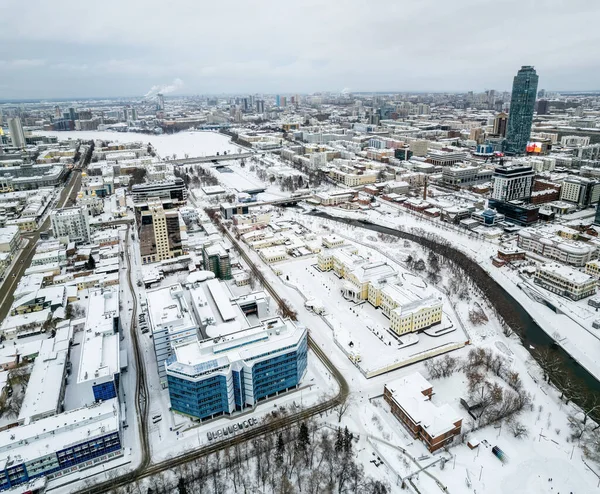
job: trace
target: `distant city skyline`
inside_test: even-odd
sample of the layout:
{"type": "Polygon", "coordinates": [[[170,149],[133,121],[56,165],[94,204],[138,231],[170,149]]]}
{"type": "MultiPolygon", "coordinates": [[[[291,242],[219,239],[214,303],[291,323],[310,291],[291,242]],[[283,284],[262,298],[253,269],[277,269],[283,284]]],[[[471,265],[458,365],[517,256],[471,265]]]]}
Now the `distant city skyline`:
{"type": "Polygon", "coordinates": [[[447,92],[481,91],[485,89],[510,90],[513,74],[521,65],[533,65],[541,76],[540,85],[548,90],[600,90],[600,32],[582,28],[582,18],[587,22],[600,18],[599,3],[579,0],[566,3],[551,0],[543,6],[514,0],[435,2],[431,0],[420,2],[383,0],[375,6],[356,0],[341,2],[308,2],[291,6],[268,0],[259,5],[233,0],[208,4],[181,0],[175,9],[155,0],[145,2],[108,0],[91,16],[87,4],[70,0],[46,3],[7,0],[0,5],[0,99],[110,97],[132,97],[146,94],[155,86],[171,85],[180,80],[172,94],[265,93],[312,93],[318,91],[423,91],[447,92]]]}

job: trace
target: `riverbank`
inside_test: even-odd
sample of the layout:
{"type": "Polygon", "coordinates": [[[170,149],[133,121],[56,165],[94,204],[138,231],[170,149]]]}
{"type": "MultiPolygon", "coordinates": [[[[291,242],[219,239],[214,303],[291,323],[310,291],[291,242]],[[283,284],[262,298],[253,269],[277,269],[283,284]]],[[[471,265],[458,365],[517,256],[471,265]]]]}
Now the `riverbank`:
{"type": "Polygon", "coordinates": [[[531,299],[500,269],[493,266],[490,261],[489,246],[486,250],[483,245],[476,245],[480,240],[467,237],[458,239],[444,231],[431,231],[432,227],[420,229],[421,225],[416,225],[403,215],[401,223],[381,214],[367,216],[342,210],[329,208],[316,215],[379,232],[398,236],[415,242],[441,255],[449,256],[466,271],[486,297],[494,306],[499,314],[520,337],[525,347],[530,351],[556,345],[561,349],[564,365],[584,380],[591,390],[600,391],[600,367],[596,361],[595,356],[600,349],[600,343],[567,317],[558,315],[547,307],[531,299]],[[450,240],[451,247],[442,243],[442,239],[450,240]],[[423,236],[427,232],[438,235],[437,242],[433,235],[423,236]],[[576,335],[570,334],[580,328],[576,335]]]}

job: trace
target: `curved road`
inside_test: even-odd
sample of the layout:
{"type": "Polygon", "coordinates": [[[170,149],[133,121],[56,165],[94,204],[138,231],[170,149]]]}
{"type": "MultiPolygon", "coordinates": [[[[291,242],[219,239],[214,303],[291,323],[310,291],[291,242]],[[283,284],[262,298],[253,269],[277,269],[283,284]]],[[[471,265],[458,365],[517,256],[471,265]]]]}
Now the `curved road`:
{"type": "MultiPolygon", "coordinates": [[[[131,332],[136,362],[137,381],[136,386],[138,425],[142,446],[142,460],[139,466],[134,470],[114,479],[96,484],[79,491],[88,494],[101,494],[118,487],[122,487],[139,480],[173,468],[240,443],[262,436],[267,432],[280,429],[322,413],[335,407],[346,400],[349,392],[349,386],[343,375],[333,364],[308,333],[308,346],[325,366],[339,385],[339,391],[336,396],[307,409],[268,422],[229,438],[212,443],[195,450],[189,451],[155,464],[151,464],[147,422],[148,409],[147,404],[149,398],[142,355],[135,326],[136,305],[134,305],[131,324],[131,332]]],[[[277,302],[282,299],[265,278],[262,284],[277,302]]],[[[128,270],[128,282],[131,292],[135,293],[133,289],[129,251],[127,251],[128,270]]],[[[241,254],[252,267],[251,261],[241,248],[241,254]]],[[[126,246],[129,240],[129,228],[127,229],[126,246]]],[[[230,238],[237,245],[236,239],[230,238]]]]}

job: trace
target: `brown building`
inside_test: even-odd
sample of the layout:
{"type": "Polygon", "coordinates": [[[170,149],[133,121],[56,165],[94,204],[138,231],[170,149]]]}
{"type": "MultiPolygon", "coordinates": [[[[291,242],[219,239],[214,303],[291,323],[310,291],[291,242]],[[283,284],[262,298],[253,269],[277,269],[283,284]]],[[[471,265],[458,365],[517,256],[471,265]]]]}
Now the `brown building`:
{"type": "Polygon", "coordinates": [[[462,419],[449,404],[437,406],[430,400],[433,394],[433,386],[419,373],[414,373],[384,385],[384,400],[391,406],[391,411],[397,419],[401,421],[414,438],[422,440],[431,453],[452,443],[454,437],[461,433],[462,419]]]}
{"type": "Polygon", "coordinates": [[[510,262],[518,260],[525,260],[526,256],[525,251],[520,249],[504,249],[498,249],[497,257],[507,262],[510,262]]]}
{"type": "Polygon", "coordinates": [[[179,256],[183,254],[179,216],[178,209],[168,209],[173,204],[169,201],[164,202],[157,198],[152,198],[146,203],[136,204],[135,208],[140,245],[140,253],[143,264],[157,262],[179,256]]]}

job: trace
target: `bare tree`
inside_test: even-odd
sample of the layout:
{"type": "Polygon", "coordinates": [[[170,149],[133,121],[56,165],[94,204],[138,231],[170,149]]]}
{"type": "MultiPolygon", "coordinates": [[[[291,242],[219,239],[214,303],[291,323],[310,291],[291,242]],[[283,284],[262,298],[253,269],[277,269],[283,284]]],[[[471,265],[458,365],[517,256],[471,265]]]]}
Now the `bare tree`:
{"type": "Polygon", "coordinates": [[[528,437],[529,431],[525,425],[520,422],[516,420],[508,420],[507,422],[508,428],[515,438],[523,439],[528,437]]]}
{"type": "Polygon", "coordinates": [[[564,369],[562,361],[555,352],[548,348],[543,348],[540,350],[536,350],[532,352],[535,359],[540,366],[543,372],[544,380],[548,382],[552,379],[557,379],[564,373],[564,369]]]}
{"type": "Polygon", "coordinates": [[[342,400],[339,405],[335,408],[336,414],[338,418],[338,423],[341,423],[341,420],[353,403],[353,400],[349,394],[346,394],[342,399],[342,400]]]}

